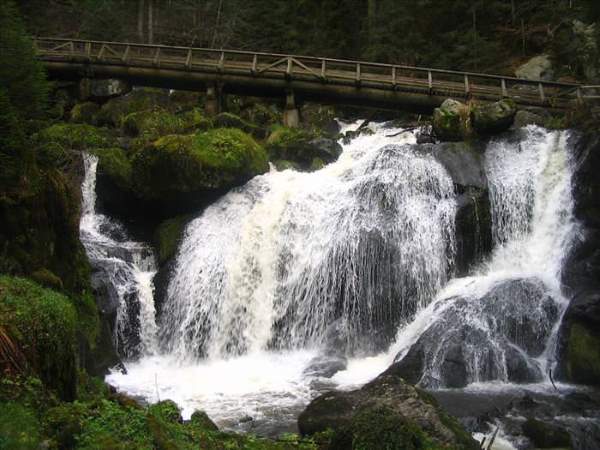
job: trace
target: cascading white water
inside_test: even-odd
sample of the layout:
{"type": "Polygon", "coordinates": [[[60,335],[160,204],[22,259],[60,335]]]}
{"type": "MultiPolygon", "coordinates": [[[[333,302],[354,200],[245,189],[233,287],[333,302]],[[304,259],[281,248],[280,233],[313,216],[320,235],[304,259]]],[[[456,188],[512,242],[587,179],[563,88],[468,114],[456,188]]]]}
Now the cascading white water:
{"type": "Polygon", "coordinates": [[[465,381],[510,380],[510,360],[524,362],[518,369],[537,378],[546,376],[553,355],[556,331],[566,303],[560,293],[559,272],[574,229],[570,183],[571,172],[566,141],[569,134],[528,127],[516,141],[492,141],[485,154],[493,214],[494,255],[471,276],[447,281],[453,258],[455,202],[451,178],[437,161],[412,147],[414,136],[408,133],[388,139],[399,131],[376,126],[373,135],[362,135],[345,146],[340,160],[315,173],[273,172],[257,177],[208,208],[186,228],[160,322],[163,353],[128,365],[128,374],[112,373],[107,381],[121,389],[149,400],[172,398],[184,408],[184,417],[199,407],[224,427],[258,431],[262,420],[280,431],[288,424],[292,430],[298,412],[317,392],[315,377],[305,370],[324,347],[333,347],[355,357],[328,381],[328,387],[348,388],[367,382],[429,336],[422,385],[443,387],[447,348],[457,348],[456,337],[468,332],[471,339],[460,350],[466,364],[465,381]],[[386,352],[374,354],[391,342],[395,340],[386,352]],[[256,420],[241,424],[246,415],[256,420]]]}
{"type": "Polygon", "coordinates": [[[418,340],[428,348],[420,381],[422,385],[431,387],[452,385],[453,381],[443,373],[449,360],[463,359],[466,367],[464,377],[467,383],[495,380],[508,381],[543,381],[547,378],[554,359],[557,329],[567,303],[560,290],[560,273],[575,230],[575,223],[572,215],[571,172],[567,142],[568,132],[548,132],[535,126],[520,131],[525,135],[517,142],[499,140],[491,143],[486,152],[486,171],[490,186],[495,247],[492,257],[473,276],[452,280],[438,295],[435,302],[421,312],[413,324],[401,331],[394,349],[398,354],[397,360],[402,360],[418,340]]]}
{"type": "Polygon", "coordinates": [[[206,355],[215,358],[275,348],[304,348],[328,344],[331,339],[349,351],[381,349],[389,345],[399,324],[411,318],[446,281],[454,250],[454,225],[455,205],[452,180],[440,164],[431,156],[418,154],[410,147],[411,134],[395,139],[385,138],[384,134],[394,132],[377,127],[374,136],[363,136],[347,146],[338,161],[315,173],[301,173],[290,170],[269,173],[251,181],[241,189],[227,195],[210,207],[187,227],[170,285],[161,323],[169,353],[184,358],[206,355]]]}
{"type": "Polygon", "coordinates": [[[157,331],[153,293],[153,278],[156,272],[155,258],[152,249],[145,244],[130,240],[123,226],[116,221],[96,212],[96,178],[98,159],[95,155],[83,154],[85,175],[82,185],[83,206],[80,227],[80,237],[94,271],[93,280],[101,286],[107,298],[105,303],[113,303],[116,314],[114,329],[114,338],[115,346],[121,356],[129,358],[143,354],[153,354],[157,348],[157,331]]]}

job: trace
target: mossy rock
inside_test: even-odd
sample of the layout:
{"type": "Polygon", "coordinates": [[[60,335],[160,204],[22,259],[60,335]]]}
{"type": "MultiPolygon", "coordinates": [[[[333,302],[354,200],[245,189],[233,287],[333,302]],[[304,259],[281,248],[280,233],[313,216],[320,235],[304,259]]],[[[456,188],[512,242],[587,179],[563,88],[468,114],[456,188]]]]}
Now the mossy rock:
{"type": "Polygon", "coordinates": [[[53,289],[62,290],[63,288],[63,283],[61,279],[56,275],[46,268],[42,268],[31,273],[30,277],[35,281],[43,286],[53,289]]]}
{"type": "Polygon", "coordinates": [[[434,110],[433,119],[433,129],[436,135],[440,140],[447,141],[460,141],[465,139],[471,134],[470,125],[469,108],[462,103],[451,99],[446,99],[440,107],[434,110]]]}
{"type": "Polygon", "coordinates": [[[508,130],[513,124],[517,109],[516,103],[511,99],[504,99],[496,102],[478,105],[472,108],[471,113],[472,124],[475,131],[481,135],[486,135],[498,133],[508,130]]]}
{"type": "Polygon", "coordinates": [[[194,91],[172,90],[169,95],[169,101],[173,106],[174,111],[177,112],[189,111],[195,109],[201,108],[203,106],[205,95],[200,92],[194,91]]]}
{"type": "Polygon", "coordinates": [[[132,166],[124,150],[118,147],[94,149],[90,152],[98,157],[98,165],[97,172],[99,177],[106,177],[116,186],[123,191],[130,191],[132,187],[132,166]]]}
{"type": "Polygon", "coordinates": [[[237,128],[253,136],[258,139],[262,139],[266,138],[267,133],[266,129],[257,126],[251,123],[247,122],[238,116],[231,113],[219,113],[214,119],[214,126],[220,128],[237,128]]]}
{"type": "Polygon", "coordinates": [[[197,426],[207,430],[215,431],[219,430],[218,429],[217,425],[211,420],[207,414],[203,411],[196,410],[192,415],[190,421],[194,426],[197,426]]]}
{"type": "Polygon", "coordinates": [[[278,171],[291,170],[301,171],[301,168],[299,164],[293,161],[285,160],[274,160],[273,163],[275,167],[278,171]]]}
{"type": "Polygon", "coordinates": [[[184,229],[191,216],[183,215],[162,222],[157,229],[154,235],[154,241],[158,256],[159,264],[163,264],[173,257],[175,256],[179,243],[181,240],[184,229]]]}
{"type": "Polygon", "coordinates": [[[32,281],[16,277],[0,276],[0,325],[14,344],[26,357],[30,369],[40,377],[44,384],[57,392],[62,399],[71,400],[75,399],[77,376],[76,365],[77,356],[76,352],[77,312],[71,301],[63,295],[51,290],[43,288],[32,281]]]}
{"type": "Polygon", "coordinates": [[[341,146],[334,140],[316,136],[315,134],[305,130],[278,126],[274,128],[266,143],[266,148],[269,154],[270,159],[274,161],[291,161],[297,164],[301,170],[309,171],[321,169],[325,163],[330,163],[336,160],[342,152],[341,146]]]}
{"type": "Polygon", "coordinates": [[[582,323],[575,321],[571,326],[568,335],[566,365],[568,379],[573,382],[578,383],[594,385],[600,385],[600,335],[596,332],[594,332],[582,323]]]}
{"type": "Polygon", "coordinates": [[[130,114],[137,112],[151,110],[158,107],[167,108],[171,106],[169,99],[169,94],[166,90],[143,88],[145,89],[137,89],[124,96],[119,97],[109,100],[102,106],[98,116],[98,124],[120,128],[123,124],[124,119],[130,114]]]}
{"type": "Polygon", "coordinates": [[[283,114],[275,105],[266,103],[259,101],[257,101],[241,109],[240,118],[247,122],[263,128],[268,128],[271,126],[282,123],[283,118],[283,114]]]}
{"type": "Polygon", "coordinates": [[[267,157],[264,149],[250,136],[238,129],[228,129],[224,128],[191,135],[172,135],[163,137],[136,154],[133,160],[133,177],[134,187],[140,198],[168,201],[175,199],[182,194],[202,194],[208,191],[223,190],[242,184],[254,176],[268,171],[267,157]]]}
{"type": "Polygon", "coordinates": [[[85,102],[76,104],[72,109],[70,114],[70,118],[71,122],[76,123],[82,124],[97,125],[97,116],[100,110],[100,106],[93,102],[85,102]]]}
{"type": "Polygon", "coordinates": [[[572,442],[569,433],[564,429],[558,426],[546,423],[529,417],[522,426],[523,434],[528,437],[535,447],[541,449],[561,448],[568,449],[572,448],[572,442]]]}
{"type": "Polygon", "coordinates": [[[45,144],[55,144],[66,150],[83,150],[101,147],[109,147],[114,141],[107,130],[99,128],[86,124],[58,123],[39,132],[37,136],[38,142],[45,144]]]}

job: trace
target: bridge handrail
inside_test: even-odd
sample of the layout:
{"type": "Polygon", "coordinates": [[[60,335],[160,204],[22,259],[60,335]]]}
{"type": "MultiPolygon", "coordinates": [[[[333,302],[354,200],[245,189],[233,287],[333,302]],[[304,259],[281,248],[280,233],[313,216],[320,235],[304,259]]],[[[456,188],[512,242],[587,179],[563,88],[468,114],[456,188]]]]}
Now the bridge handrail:
{"type": "Polygon", "coordinates": [[[523,85],[563,88],[570,88],[575,91],[584,87],[580,84],[564,82],[537,80],[532,80],[514,77],[472,72],[468,72],[431,68],[353,60],[286,54],[225,49],[216,49],[197,47],[171,46],[156,44],[147,44],[131,42],[98,41],[93,40],[66,38],[34,37],[35,42],[70,42],[84,44],[96,44],[110,46],[124,46],[157,49],[164,49],[212,53],[218,56],[222,54],[272,57],[279,58],[292,58],[307,61],[346,64],[363,67],[372,67],[392,69],[425,73],[462,76],[506,82],[523,85]]]}

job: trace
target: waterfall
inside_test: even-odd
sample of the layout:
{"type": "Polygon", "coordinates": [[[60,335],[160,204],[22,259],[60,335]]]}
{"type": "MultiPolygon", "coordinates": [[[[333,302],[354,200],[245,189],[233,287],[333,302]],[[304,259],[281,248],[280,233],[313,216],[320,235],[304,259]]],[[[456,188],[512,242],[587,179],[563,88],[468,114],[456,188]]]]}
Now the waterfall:
{"type": "Polygon", "coordinates": [[[398,354],[396,358],[405,371],[421,364],[420,384],[427,387],[460,387],[466,384],[494,380],[509,382],[534,382],[547,380],[554,361],[557,330],[567,303],[560,290],[560,273],[575,230],[571,189],[571,164],[568,151],[568,132],[548,132],[535,126],[521,130],[518,141],[504,139],[492,141],[486,151],[486,171],[490,187],[495,248],[490,260],[469,277],[452,280],[437,296],[435,301],[420,313],[411,326],[401,330],[394,349],[398,354]],[[421,357],[417,355],[422,349],[428,349],[421,357]]]}
{"type": "Polygon", "coordinates": [[[418,373],[417,383],[430,388],[459,387],[490,381],[510,383],[545,382],[553,363],[558,326],[567,304],[560,291],[560,273],[574,230],[568,133],[529,127],[489,142],[484,157],[492,209],[494,253],[466,278],[454,278],[456,196],[452,178],[434,156],[415,147],[415,135],[373,124],[371,130],[348,143],[338,161],[312,173],[273,170],[226,194],[188,224],[177,254],[158,325],[159,352],[127,365],[128,375],[112,372],[107,381],[128,393],[148,399],[171,398],[181,405],[187,418],[195,408],[202,408],[224,428],[269,433],[295,429],[296,416],[319,391],[319,386],[350,388],[370,380],[394,362],[418,373]],[[325,381],[308,368],[322,355],[333,355],[346,366],[325,381]]]}
{"type": "Polygon", "coordinates": [[[453,259],[455,202],[452,180],[441,165],[431,156],[417,153],[411,145],[412,135],[393,139],[385,137],[386,130],[378,125],[374,135],[360,137],[347,147],[338,161],[317,172],[274,171],[257,178],[219,200],[187,226],[170,285],[161,324],[167,351],[183,358],[202,356],[216,358],[265,350],[333,346],[349,353],[378,351],[388,346],[400,324],[409,321],[445,283],[453,259]]]}
{"type": "Polygon", "coordinates": [[[96,182],[98,159],[95,155],[83,154],[85,174],[82,184],[82,215],[80,225],[80,236],[93,270],[92,280],[96,291],[101,292],[102,304],[105,313],[114,312],[115,318],[114,329],[114,344],[120,355],[125,358],[130,358],[154,353],[158,346],[152,280],[156,272],[156,265],[153,250],[145,244],[131,240],[122,224],[96,211],[96,182]]]}

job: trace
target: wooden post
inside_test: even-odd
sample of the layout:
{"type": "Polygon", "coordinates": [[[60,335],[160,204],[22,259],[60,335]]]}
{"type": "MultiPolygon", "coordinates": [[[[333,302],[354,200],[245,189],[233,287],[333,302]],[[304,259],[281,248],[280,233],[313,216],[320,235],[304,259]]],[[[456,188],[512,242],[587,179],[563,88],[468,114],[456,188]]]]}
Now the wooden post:
{"type": "Polygon", "coordinates": [[[213,117],[220,113],[221,109],[221,95],[219,86],[215,83],[207,86],[206,98],[205,105],[205,112],[209,117],[213,117]]]}
{"type": "Polygon", "coordinates": [[[467,97],[470,96],[470,84],[468,75],[464,75],[465,95],[466,94],[467,97]]]}
{"type": "Polygon", "coordinates": [[[324,58],[321,63],[321,77],[322,81],[326,81],[327,80],[326,71],[326,61],[324,58]]]}
{"type": "Polygon", "coordinates": [[[130,50],[130,45],[127,45],[125,49],[124,54],[122,58],[122,61],[125,63],[129,62],[128,61],[129,54],[130,50]]]}
{"type": "Polygon", "coordinates": [[[543,85],[542,83],[538,83],[538,87],[541,101],[544,102],[545,102],[545,95],[543,85]]]}
{"type": "Polygon", "coordinates": [[[583,103],[583,97],[581,89],[581,87],[577,87],[576,93],[577,97],[577,103],[580,105],[584,104],[583,103]]]}
{"type": "Polygon", "coordinates": [[[432,72],[430,71],[428,71],[428,80],[429,94],[431,95],[433,91],[433,79],[432,72]]]}
{"type": "Polygon", "coordinates": [[[507,80],[503,79],[501,81],[502,97],[504,98],[508,97],[508,94],[506,85],[506,81],[507,80]]]}
{"type": "Polygon", "coordinates": [[[155,55],[153,61],[153,63],[154,65],[159,67],[160,65],[160,47],[157,47],[156,50],[155,55]]]}
{"type": "Polygon", "coordinates": [[[225,53],[223,52],[221,52],[219,61],[218,66],[218,70],[219,72],[223,72],[224,68],[225,53]]]}
{"type": "Polygon", "coordinates": [[[397,83],[397,70],[395,66],[393,67],[392,68],[392,85],[395,87],[397,83]]]}
{"type": "Polygon", "coordinates": [[[292,74],[293,64],[292,58],[290,57],[287,58],[287,59],[286,78],[290,78],[292,74]]]}
{"type": "Polygon", "coordinates": [[[296,106],[294,92],[290,89],[286,94],[286,103],[283,115],[283,120],[284,126],[291,128],[295,128],[299,127],[300,123],[299,111],[296,106]]]}
{"type": "Polygon", "coordinates": [[[88,59],[92,58],[91,57],[91,42],[86,42],[85,45],[85,52],[88,59]]]}
{"type": "Polygon", "coordinates": [[[257,70],[258,59],[258,55],[256,54],[254,54],[253,57],[251,73],[254,75],[256,74],[257,70]]]}
{"type": "Polygon", "coordinates": [[[361,67],[360,63],[357,63],[356,66],[356,77],[355,82],[356,80],[356,84],[358,87],[361,83],[361,67]]]}
{"type": "Polygon", "coordinates": [[[192,63],[193,53],[191,47],[188,51],[186,59],[185,66],[187,70],[191,69],[192,63]]]}

